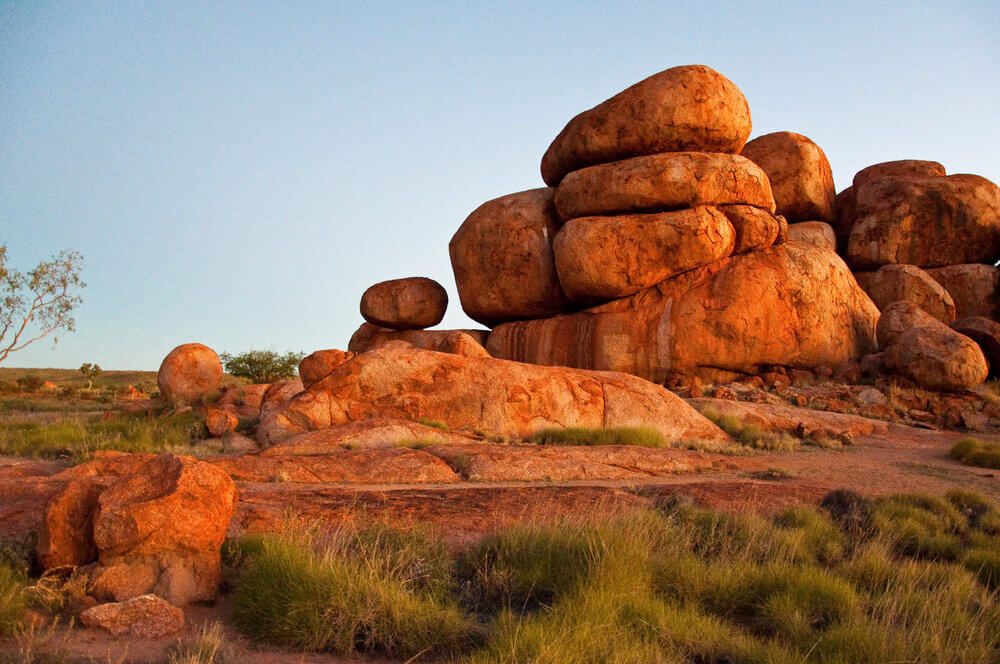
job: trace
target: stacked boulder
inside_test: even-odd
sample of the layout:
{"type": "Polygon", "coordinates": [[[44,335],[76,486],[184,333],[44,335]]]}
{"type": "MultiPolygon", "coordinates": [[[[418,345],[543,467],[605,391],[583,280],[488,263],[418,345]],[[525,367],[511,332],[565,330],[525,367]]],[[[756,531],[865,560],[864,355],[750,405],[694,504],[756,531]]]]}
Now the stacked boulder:
{"type": "Polygon", "coordinates": [[[668,68],[570,120],[542,158],[542,176],[548,187],[505,196],[482,205],[468,217],[448,246],[463,308],[471,318],[493,328],[485,346],[493,356],[530,363],[627,372],[658,382],[694,376],[723,381],[777,366],[810,369],[825,366],[836,369],[874,349],[877,309],[856,283],[844,262],[828,248],[805,242],[788,242],[784,211],[798,221],[833,220],[833,185],[825,155],[806,138],[788,133],[796,150],[785,147],[785,156],[769,160],[768,138],[754,160],[740,155],[752,128],[748,104],[739,89],[722,75],[703,65],[668,68]],[[767,168],[777,173],[781,187],[773,191],[767,168]]]}
{"type": "MultiPolygon", "coordinates": [[[[845,259],[856,271],[857,280],[884,313],[900,301],[929,315],[945,326],[934,334],[917,334],[913,338],[879,335],[884,369],[906,376],[925,387],[955,390],[970,389],[987,377],[986,359],[995,372],[1000,370],[1000,269],[995,265],[1000,257],[1000,187],[980,176],[963,174],[947,175],[943,165],[930,161],[904,160],[871,165],[856,174],[852,185],[838,196],[837,226],[845,259]],[[927,365],[936,366],[942,362],[953,364],[941,370],[939,378],[928,378],[927,365]],[[941,353],[943,348],[963,348],[962,352],[941,353]]],[[[902,319],[919,329],[928,327],[912,313],[902,319]]]]}

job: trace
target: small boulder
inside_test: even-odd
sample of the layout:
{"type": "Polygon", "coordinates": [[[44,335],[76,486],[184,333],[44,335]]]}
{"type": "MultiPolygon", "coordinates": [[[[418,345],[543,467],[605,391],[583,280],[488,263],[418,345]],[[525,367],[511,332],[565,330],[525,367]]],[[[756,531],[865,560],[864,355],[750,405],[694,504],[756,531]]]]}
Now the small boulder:
{"type": "Polygon", "coordinates": [[[896,265],[885,265],[875,272],[863,272],[855,273],[856,280],[882,311],[895,301],[906,301],[947,324],[955,320],[956,310],[955,304],[949,293],[925,271],[913,265],[896,265]]]}
{"type": "Polygon", "coordinates": [[[297,378],[279,380],[269,385],[263,396],[260,411],[260,417],[263,418],[266,413],[283,405],[293,397],[300,393],[305,389],[301,378],[297,378]]]}
{"type": "Polygon", "coordinates": [[[883,162],[869,166],[857,172],[853,179],[852,186],[856,188],[864,185],[873,180],[888,177],[904,177],[911,178],[942,177],[946,175],[945,167],[938,162],[921,160],[897,160],[895,161],[883,162]]]}
{"type": "Polygon", "coordinates": [[[988,362],[991,374],[996,375],[1000,374],[1000,323],[981,316],[973,316],[954,321],[950,326],[953,330],[974,340],[981,348],[988,362]]]}
{"type": "Polygon", "coordinates": [[[216,405],[220,410],[224,410],[240,417],[255,419],[259,417],[264,396],[271,384],[250,384],[248,385],[231,386],[225,389],[216,405]]]}
{"type": "Polygon", "coordinates": [[[927,326],[927,320],[934,318],[929,314],[912,303],[905,300],[899,300],[891,303],[882,309],[876,325],[876,337],[879,350],[883,351],[905,332],[914,327],[927,326]]]}
{"type": "Polygon", "coordinates": [[[447,309],[448,297],[444,288],[437,282],[431,279],[422,277],[411,277],[380,282],[368,288],[362,296],[360,310],[366,321],[379,326],[399,330],[428,328],[440,323],[447,309]]]}
{"type": "Polygon", "coordinates": [[[778,242],[783,230],[787,232],[787,224],[783,217],[776,216],[763,209],[748,205],[721,205],[717,208],[725,215],[734,228],[735,234],[735,244],[732,254],[740,254],[770,246],[778,242]]]}
{"type": "Polygon", "coordinates": [[[738,155],[697,152],[679,152],[643,156],[589,167],[572,172],[563,179],[556,192],[555,203],[562,219],[647,212],[660,212],[705,205],[729,204],[752,205],[774,213],[774,202],[767,176],[755,163],[738,155]]]}
{"type": "Polygon", "coordinates": [[[187,343],[174,348],[164,359],[158,371],[157,380],[161,396],[166,400],[173,403],[192,404],[198,403],[207,395],[217,390],[223,374],[223,369],[220,357],[210,347],[197,343],[187,343]]]}
{"type": "Polygon", "coordinates": [[[958,264],[926,270],[928,274],[945,288],[954,300],[957,318],[980,316],[1000,321],[1000,266],[981,264],[958,264]]]}
{"type": "Polygon", "coordinates": [[[806,221],[788,225],[788,240],[808,244],[815,247],[831,251],[836,251],[836,237],[834,229],[830,224],[819,221],[806,221]]]}
{"type": "Polygon", "coordinates": [[[355,354],[349,350],[343,351],[336,349],[317,350],[306,357],[299,363],[298,374],[304,389],[317,382],[327,375],[332,371],[353,358],[355,354]]]}
{"type": "Polygon", "coordinates": [[[214,408],[209,408],[206,413],[205,423],[208,430],[212,436],[218,437],[229,433],[235,430],[239,424],[239,420],[236,415],[226,411],[214,408]]]}
{"type": "Polygon", "coordinates": [[[156,595],[146,594],[126,601],[102,604],[83,611],[79,616],[85,627],[102,628],[115,637],[122,636],[151,639],[164,637],[180,631],[184,625],[184,614],[182,610],[173,606],[156,595]]]}
{"type": "Polygon", "coordinates": [[[750,111],[745,97],[731,81],[709,67],[698,65],[670,68],[637,83],[595,107],[574,117],[553,141],[543,157],[541,167],[543,180],[550,186],[558,185],[567,173],[589,166],[647,154],[687,151],[739,153],[751,131],[750,111]]]}
{"type": "Polygon", "coordinates": [[[835,189],[831,167],[823,150],[807,137],[793,132],[783,131],[763,135],[750,141],[743,147],[741,154],[761,167],[769,179],[777,208],[776,213],[785,217],[792,223],[813,220],[832,222],[835,217],[835,189]]]}
{"type": "Polygon", "coordinates": [[[46,506],[44,519],[38,531],[37,554],[39,565],[45,570],[67,566],[80,566],[96,560],[98,552],[93,541],[92,519],[99,494],[107,483],[96,477],[85,476],[71,479],[50,498],[46,506]]]}

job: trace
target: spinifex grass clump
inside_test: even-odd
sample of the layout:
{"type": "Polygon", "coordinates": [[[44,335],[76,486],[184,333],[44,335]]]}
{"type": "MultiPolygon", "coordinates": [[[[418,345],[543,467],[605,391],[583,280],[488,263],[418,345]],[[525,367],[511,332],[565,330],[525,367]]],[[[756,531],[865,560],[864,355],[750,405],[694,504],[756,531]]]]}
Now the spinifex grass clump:
{"type": "Polygon", "coordinates": [[[662,447],[668,445],[661,433],[649,427],[615,427],[603,428],[570,427],[543,430],[530,437],[527,442],[549,445],[590,446],[613,445],[625,445],[649,447],[662,447]]]}
{"type": "Polygon", "coordinates": [[[969,437],[954,445],[950,453],[951,457],[968,465],[996,469],[1000,469],[1000,444],[980,440],[969,437]]]}
{"type": "Polygon", "coordinates": [[[15,562],[11,560],[0,551],[0,638],[12,636],[16,633],[21,623],[22,617],[27,607],[27,600],[24,590],[27,584],[27,577],[24,569],[15,562]]]}
{"type": "Polygon", "coordinates": [[[340,534],[325,541],[313,536],[254,537],[229,550],[236,571],[234,611],[238,626],[254,638],[303,649],[381,651],[403,657],[419,652],[456,655],[473,664],[534,662],[556,664],[584,662],[653,663],[849,663],[904,662],[951,663],[1000,661],[1000,604],[996,593],[1000,514],[978,494],[954,491],[943,498],[909,495],[870,500],[839,491],[824,501],[825,508],[794,507],[769,518],[751,513],[735,515],[699,508],[679,499],[656,510],[636,511],[603,520],[570,519],[554,524],[526,524],[498,532],[454,560],[434,537],[381,528],[340,534]]]}
{"type": "Polygon", "coordinates": [[[746,448],[773,451],[788,451],[796,449],[799,445],[800,441],[786,432],[778,433],[767,431],[756,425],[743,423],[733,415],[724,415],[713,407],[707,406],[701,409],[701,414],[714,423],[739,444],[746,448]]]}

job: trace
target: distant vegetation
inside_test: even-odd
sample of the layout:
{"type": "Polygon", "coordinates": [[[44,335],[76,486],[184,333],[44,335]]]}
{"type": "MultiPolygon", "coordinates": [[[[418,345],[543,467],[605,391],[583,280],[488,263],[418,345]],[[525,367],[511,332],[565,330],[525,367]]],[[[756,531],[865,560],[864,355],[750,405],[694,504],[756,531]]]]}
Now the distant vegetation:
{"type": "Polygon", "coordinates": [[[952,458],[969,465],[1000,470],[1000,444],[981,440],[969,437],[962,440],[953,447],[950,454],[952,458]]]}
{"type": "Polygon", "coordinates": [[[282,354],[269,350],[251,350],[235,355],[221,352],[220,357],[224,364],[226,371],[234,376],[247,379],[252,383],[269,383],[288,378],[294,377],[297,373],[298,365],[305,356],[303,352],[289,352],[282,354]]]}

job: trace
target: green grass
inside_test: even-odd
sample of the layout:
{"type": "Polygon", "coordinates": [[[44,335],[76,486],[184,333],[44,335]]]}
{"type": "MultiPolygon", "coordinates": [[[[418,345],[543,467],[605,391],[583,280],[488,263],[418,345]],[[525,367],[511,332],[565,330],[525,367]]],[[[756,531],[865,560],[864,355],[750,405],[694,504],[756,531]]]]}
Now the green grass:
{"type": "Polygon", "coordinates": [[[447,424],[441,421],[424,418],[420,418],[416,421],[422,425],[442,430],[448,430],[449,428],[447,424]]]}
{"type": "Polygon", "coordinates": [[[48,424],[32,420],[5,422],[0,429],[0,454],[39,458],[69,457],[77,461],[85,459],[90,453],[100,450],[112,450],[126,452],[149,453],[189,448],[200,438],[205,437],[203,421],[195,412],[152,418],[141,416],[119,415],[107,419],[89,418],[73,418],[48,424]]]}
{"type": "Polygon", "coordinates": [[[951,449],[950,456],[955,459],[969,465],[1000,470],[1000,444],[981,440],[969,437],[962,440],[951,449]]]}
{"type": "Polygon", "coordinates": [[[613,445],[624,445],[648,447],[663,447],[668,445],[661,433],[649,427],[614,427],[602,428],[568,427],[547,429],[536,433],[526,440],[528,442],[545,445],[588,446],[613,445]]]}
{"type": "Polygon", "coordinates": [[[779,433],[766,431],[755,425],[742,423],[739,419],[731,415],[723,415],[716,409],[710,406],[701,408],[701,414],[714,423],[725,432],[736,440],[738,444],[751,449],[774,451],[789,451],[799,448],[800,441],[784,431],[779,433]]]}
{"type": "Polygon", "coordinates": [[[24,569],[14,561],[10,560],[5,556],[0,556],[0,637],[9,637],[15,634],[20,627],[23,615],[27,607],[27,598],[24,590],[27,585],[27,577],[24,569]]]}

